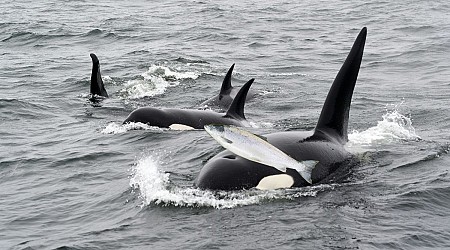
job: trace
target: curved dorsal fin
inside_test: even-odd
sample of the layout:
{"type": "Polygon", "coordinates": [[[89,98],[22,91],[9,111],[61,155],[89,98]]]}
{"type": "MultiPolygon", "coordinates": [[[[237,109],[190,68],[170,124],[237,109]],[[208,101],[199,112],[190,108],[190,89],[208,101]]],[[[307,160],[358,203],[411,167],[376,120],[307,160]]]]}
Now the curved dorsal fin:
{"type": "Polygon", "coordinates": [[[315,130],[315,136],[319,133],[324,133],[337,139],[341,143],[345,143],[348,139],[348,133],[347,135],[349,113],[352,96],[358,75],[363,54],[367,31],[365,26],[360,32],[354,43],[350,52],[335,79],[327,96],[326,100],[322,109],[320,117],[315,130]]]}
{"type": "Polygon", "coordinates": [[[105,97],[109,97],[104,86],[100,72],[100,64],[98,59],[96,55],[92,53],[91,52],[90,56],[92,59],[93,67],[92,65],[91,81],[90,92],[92,95],[96,95],[105,97]]]}
{"type": "Polygon", "coordinates": [[[247,94],[250,88],[255,79],[253,78],[243,85],[235,97],[228,110],[225,116],[227,117],[231,117],[235,119],[241,120],[245,120],[244,111],[244,107],[247,94]]]}
{"type": "Polygon", "coordinates": [[[219,96],[219,101],[224,95],[228,95],[231,89],[232,89],[231,80],[232,73],[234,68],[235,64],[233,64],[228,71],[222,83],[222,84],[219,96]]]}

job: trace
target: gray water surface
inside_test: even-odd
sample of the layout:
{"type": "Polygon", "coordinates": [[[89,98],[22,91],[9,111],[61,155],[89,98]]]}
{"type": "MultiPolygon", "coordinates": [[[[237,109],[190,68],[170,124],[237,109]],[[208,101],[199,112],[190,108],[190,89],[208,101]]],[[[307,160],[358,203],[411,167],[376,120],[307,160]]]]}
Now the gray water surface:
{"type": "Polygon", "coordinates": [[[135,2],[101,1],[3,1],[0,10],[0,209],[0,248],[5,249],[408,249],[450,249],[450,181],[449,170],[450,114],[450,4],[446,1],[365,1],[261,1],[241,2],[189,1],[135,2]],[[246,105],[246,116],[252,124],[251,131],[261,134],[279,131],[313,129],[330,86],[360,29],[366,26],[368,31],[365,53],[353,99],[349,122],[350,140],[347,148],[359,156],[362,163],[351,170],[343,182],[296,189],[269,191],[209,192],[193,188],[193,181],[207,160],[223,149],[203,131],[173,131],[138,125],[126,128],[120,124],[133,109],[144,106],[179,108],[194,108],[218,92],[224,75],[232,63],[236,63],[233,85],[240,86],[252,77],[257,79],[251,88],[260,94],[246,105]],[[88,53],[96,53],[100,60],[102,73],[110,98],[96,105],[88,101],[91,61],[88,53]]]}

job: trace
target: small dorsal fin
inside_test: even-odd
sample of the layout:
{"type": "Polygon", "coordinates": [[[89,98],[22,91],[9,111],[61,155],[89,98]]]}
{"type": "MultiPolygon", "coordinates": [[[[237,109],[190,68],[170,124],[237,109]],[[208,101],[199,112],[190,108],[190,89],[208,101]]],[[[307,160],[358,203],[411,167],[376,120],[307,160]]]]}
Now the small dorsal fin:
{"type": "Polygon", "coordinates": [[[324,133],[337,139],[341,143],[348,141],[348,133],[347,135],[349,113],[352,96],[361,64],[364,48],[367,32],[366,26],[360,32],[353,45],[350,52],[335,79],[328,94],[315,130],[315,135],[323,134],[324,133]]]}
{"type": "Polygon", "coordinates": [[[245,120],[244,109],[244,107],[246,99],[247,94],[251,86],[255,79],[253,78],[243,85],[235,97],[228,110],[225,116],[227,117],[231,117],[235,119],[241,120],[245,120]]]}
{"type": "Polygon", "coordinates": [[[90,92],[92,95],[96,95],[105,97],[109,97],[104,86],[101,75],[100,70],[100,64],[98,59],[96,55],[92,53],[91,52],[90,56],[92,59],[93,67],[92,65],[91,81],[90,92]]]}
{"type": "Polygon", "coordinates": [[[220,92],[219,97],[219,101],[224,95],[228,95],[229,94],[231,89],[232,89],[231,80],[232,73],[234,68],[235,64],[233,64],[228,71],[223,81],[220,92]]]}

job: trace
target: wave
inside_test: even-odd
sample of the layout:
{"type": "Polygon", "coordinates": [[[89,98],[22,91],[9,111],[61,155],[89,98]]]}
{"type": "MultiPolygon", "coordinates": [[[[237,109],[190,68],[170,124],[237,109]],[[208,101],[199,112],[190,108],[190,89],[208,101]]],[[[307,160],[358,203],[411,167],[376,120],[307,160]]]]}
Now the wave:
{"type": "Polygon", "coordinates": [[[39,41],[49,41],[54,39],[69,38],[75,36],[73,35],[60,33],[62,34],[53,34],[49,33],[45,34],[36,33],[36,32],[23,31],[19,31],[13,33],[9,36],[1,40],[1,42],[11,42],[16,43],[16,44],[21,42],[25,44],[33,44],[39,41]]]}
{"type": "Polygon", "coordinates": [[[387,113],[382,116],[382,120],[378,122],[376,126],[368,128],[367,130],[360,132],[354,130],[348,135],[349,141],[349,146],[357,144],[361,145],[376,144],[391,143],[397,141],[408,140],[421,140],[420,136],[417,135],[413,126],[411,118],[406,117],[400,113],[396,109],[392,111],[387,111],[387,113]]]}
{"type": "Polygon", "coordinates": [[[150,126],[146,124],[138,122],[136,123],[132,122],[125,124],[118,124],[114,122],[113,122],[109,124],[100,132],[103,134],[120,134],[125,133],[131,130],[147,130],[160,131],[164,131],[165,129],[160,128],[152,126],[150,126]]]}
{"type": "Polygon", "coordinates": [[[181,57],[178,57],[178,58],[174,60],[174,61],[187,64],[208,64],[208,62],[204,60],[198,60],[181,57]]]}
{"type": "Polygon", "coordinates": [[[105,32],[102,30],[98,29],[95,29],[91,30],[82,36],[87,37],[95,37],[100,36],[104,38],[116,38],[119,36],[114,33],[110,32],[105,32]]]}
{"type": "Polygon", "coordinates": [[[147,206],[152,204],[165,206],[188,207],[209,207],[217,209],[224,209],[257,204],[267,201],[282,199],[290,200],[302,197],[315,197],[318,193],[336,188],[336,184],[330,185],[321,185],[310,187],[264,191],[254,189],[239,191],[219,191],[201,190],[197,188],[189,186],[178,186],[170,181],[170,174],[160,170],[161,164],[159,160],[161,156],[150,155],[140,158],[132,168],[130,180],[130,186],[135,190],[139,190],[139,195],[142,200],[142,207],[147,206]]]}
{"type": "Polygon", "coordinates": [[[142,79],[137,79],[131,80],[124,84],[125,85],[123,89],[118,92],[123,98],[136,99],[146,97],[151,97],[157,95],[163,94],[167,88],[179,85],[182,79],[197,79],[202,73],[195,71],[181,71],[164,66],[156,65],[151,65],[148,70],[141,75],[142,79]]]}
{"type": "MultiPolygon", "coordinates": [[[[182,127],[176,127],[176,126],[169,128],[162,128],[145,124],[146,123],[136,122],[137,123],[132,122],[124,124],[119,124],[115,122],[110,122],[106,127],[102,129],[101,133],[104,134],[122,134],[132,130],[149,130],[157,132],[161,132],[165,131],[174,130],[176,131],[187,130],[181,126],[182,127]]],[[[256,123],[254,122],[249,122],[249,126],[253,128],[271,128],[275,126],[271,123],[265,122],[256,123]]]]}

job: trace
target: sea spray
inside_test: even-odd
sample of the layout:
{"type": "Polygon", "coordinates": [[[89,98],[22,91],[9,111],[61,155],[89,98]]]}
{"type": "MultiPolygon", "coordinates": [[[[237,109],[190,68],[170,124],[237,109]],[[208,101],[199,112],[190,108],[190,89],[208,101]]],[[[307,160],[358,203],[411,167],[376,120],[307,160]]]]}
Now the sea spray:
{"type": "Polygon", "coordinates": [[[157,152],[138,159],[132,168],[130,179],[130,186],[135,190],[139,190],[139,195],[142,200],[142,206],[147,206],[151,204],[167,206],[200,207],[210,207],[218,209],[224,209],[256,204],[266,201],[276,199],[295,199],[301,197],[305,197],[316,196],[318,192],[324,191],[334,187],[327,185],[321,185],[313,187],[290,189],[263,191],[254,189],[242,191],[219,191],[201,190],[192,186],[185,186],[179,185],[170,181],[170,174],[161,170],[163,164],[161,160],[167,156],[158,156],[157,152]]]}
{"type": "Polygon", "coordinates": [[[354,130],[348,135],[350,144],[355,145],[359,144],[362,145],[374,144],[387,143],[391,143],[395,141],[404,140],[419,140],[420,138],[416,133],[414,127],[412,126],[412,122],[411,118],[405,116],[400,113],[396,109],[392,111],[389,111],[382,116],[382,120],[378,122],[376,126],[368,128],[367,130],[360,132],[354,130]]]}
{"type": "Polygon", "coordinates": [[[159,131],[163,131],[164,129],[152,126],[150,126],[146,124],[138,122],[136,123],[132,122],[124,124],[119,124],[114,122],[110,122],[101,132],[103,134],[121,134],[131,130],[148,130],[159,131]]]}
{"type": "Polygon", "coordinates": [[[181,80],[186,79],[197,79],[201,74],[200,72],[194,71],[193,72],[187,71],[182,72],[175,70],[170,69],[169,67],[156,65],[151,65],[147,71],[141,74],[141,78],[137,79],[130,80],[124,84],[124,88],[121,90],[119,92],[122,97],[130,99],[135,99],[163,94],[170,87],[179,85],[181,80]]]}

